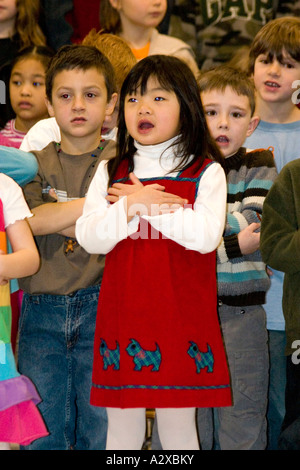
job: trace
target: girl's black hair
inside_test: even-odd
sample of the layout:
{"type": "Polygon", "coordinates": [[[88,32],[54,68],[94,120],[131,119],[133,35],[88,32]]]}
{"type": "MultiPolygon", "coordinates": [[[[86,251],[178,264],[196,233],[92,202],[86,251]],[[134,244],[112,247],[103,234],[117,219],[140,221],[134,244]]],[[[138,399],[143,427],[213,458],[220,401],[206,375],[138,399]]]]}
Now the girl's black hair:
{"type": "Polygon", "coordinates": [[[51,48],[47,46],[42,46],[32,45],[27,47],[20,50],[12,62],[11,69],[15,66],[18,62],[27,58],[35,58],[41,62],[44,67],[46,72],[49,63],[54,54],[54,52],[51,48]]]}
{"type": "Polygon", "coordinates": [[[133,138],[127,132],[124,114],[124,106],[125,98],[128,94],[135,93],[139,87],[142,95],[146,92],[149,78],[155,78],[162,88],[175,93],[180,105],[180,126],[178,137],[173,144],[178,162],[173,171],[185,170],[196,162],[195,173],[201,166],[205,158],[217,161],[223,166],[223,158],[207,127],[205,116],[200,97],[199,88],[194,74],[184,62],[174,56],[160,55],[151,55],[138,62],[129,73],[122,86],[120,97],[120,108],[118,122],[117,156],[108,162],[109,185],[111,185],[120,162],[124,159],[129,160],[129,172],[134,171],[133,157],[136,151],[133,138]]]}

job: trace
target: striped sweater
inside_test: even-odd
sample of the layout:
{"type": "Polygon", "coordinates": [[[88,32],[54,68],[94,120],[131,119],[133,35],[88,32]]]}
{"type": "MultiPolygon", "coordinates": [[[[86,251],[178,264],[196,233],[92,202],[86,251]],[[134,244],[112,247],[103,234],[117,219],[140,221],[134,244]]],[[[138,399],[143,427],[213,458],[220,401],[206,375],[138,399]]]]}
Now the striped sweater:
{"type": "Polygon", "coordinates": [[[6,124],[4,128],[0,130],[0,139],[1,145],[11,146],[17,148],[19,148],[27,132],[23,132],[16,129],[15,124],[15,119],[10,119],[6,124]]]}
{"type": "Polygon", "coordinates": [[[253,222],[260,222],[261,218],[263,205],[266,195],[277,175],[273,156],[271,150],[260,150],[248,151],[243,147],[234,155],[225,159],[227,174],[227,210],[226,225],[223,237],[217,251],[218,298],[225,304],[235,306],[260,305],[265,303],[266,292],[271,285],[259,250],[249,255],[242,255],[239,246],[237,234],[253,222]]]}

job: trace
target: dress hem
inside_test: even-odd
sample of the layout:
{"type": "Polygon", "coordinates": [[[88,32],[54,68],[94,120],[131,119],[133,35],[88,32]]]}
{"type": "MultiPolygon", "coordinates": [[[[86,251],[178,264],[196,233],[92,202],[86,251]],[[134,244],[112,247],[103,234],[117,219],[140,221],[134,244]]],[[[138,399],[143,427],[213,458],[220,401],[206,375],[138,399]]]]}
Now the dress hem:
{"type": "Polygon", "coordinates": [[[119,391],[105,390],[101,390],[93,387],[91,390],[91,396],[90,403],[95,406],[103,407],[126,408],[185,408],[218,407],[232,406],[232,395],[230,385],[226,388],[216,389],[186,391],[178,390],[170,390],[162,392],[161,390],[152,391],[144,390],[139,390],[138,396],[135,390],[122,392],[121,396],[119,391]]]}

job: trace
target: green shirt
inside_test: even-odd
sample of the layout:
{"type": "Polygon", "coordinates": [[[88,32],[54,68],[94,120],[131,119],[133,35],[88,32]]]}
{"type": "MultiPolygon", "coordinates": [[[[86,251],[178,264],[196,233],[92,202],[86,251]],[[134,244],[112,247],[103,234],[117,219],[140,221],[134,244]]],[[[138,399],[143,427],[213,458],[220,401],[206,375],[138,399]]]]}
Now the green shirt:
{"type": "Polygon", "coordinates": [[[287,340],[286,353],[288,355],[292,354],[296,347],[293,342],[300,339],[300,229],[300,160],[297,159],[285,165],[267,195],[263,208],[263,213],[261,229],[261,252],[264,262],[272,268],[281,271],[285,273],[284,280],[282,306],[285,319],[287,340]]]}

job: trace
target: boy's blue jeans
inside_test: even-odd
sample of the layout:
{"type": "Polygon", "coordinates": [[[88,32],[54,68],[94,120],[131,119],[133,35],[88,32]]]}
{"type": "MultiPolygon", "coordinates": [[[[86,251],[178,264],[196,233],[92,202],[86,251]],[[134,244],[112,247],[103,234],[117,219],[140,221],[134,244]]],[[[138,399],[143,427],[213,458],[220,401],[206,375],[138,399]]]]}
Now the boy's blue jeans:
{"type": "Polygon", "coordinates": [[[49,432],[49,436],[39,439],[22,449],[43,450],[105,450],[107,427],[107,418],[105,409],[90,405],[90,392],[92,376],[94,334],[98,300],[99,286],[95,286],[80,290],[73,294],[64,296],[50,295],[34,295],[24,294],[20,322],[19,353],[19,371],[30,378],[35,385],[42,399],[39,408],[49,432]]]}
{"type": "Polygon", "coordinates": [[[201,444],[203,450],[211,448],[213,435],[213,430],[215,426],[215,443],[216,449],[227,450],[265,450],[267,442],[266,425],[267,398],[269,374],[268,339],[266,325],[266,315],[262,306],[231,307],[220,303],[218,309],[231,378],[233,401],[233,406],[227,407],[215,408],[213,414],[212,409],[204,408],[198,408],[198,426],[201,444]]]}

